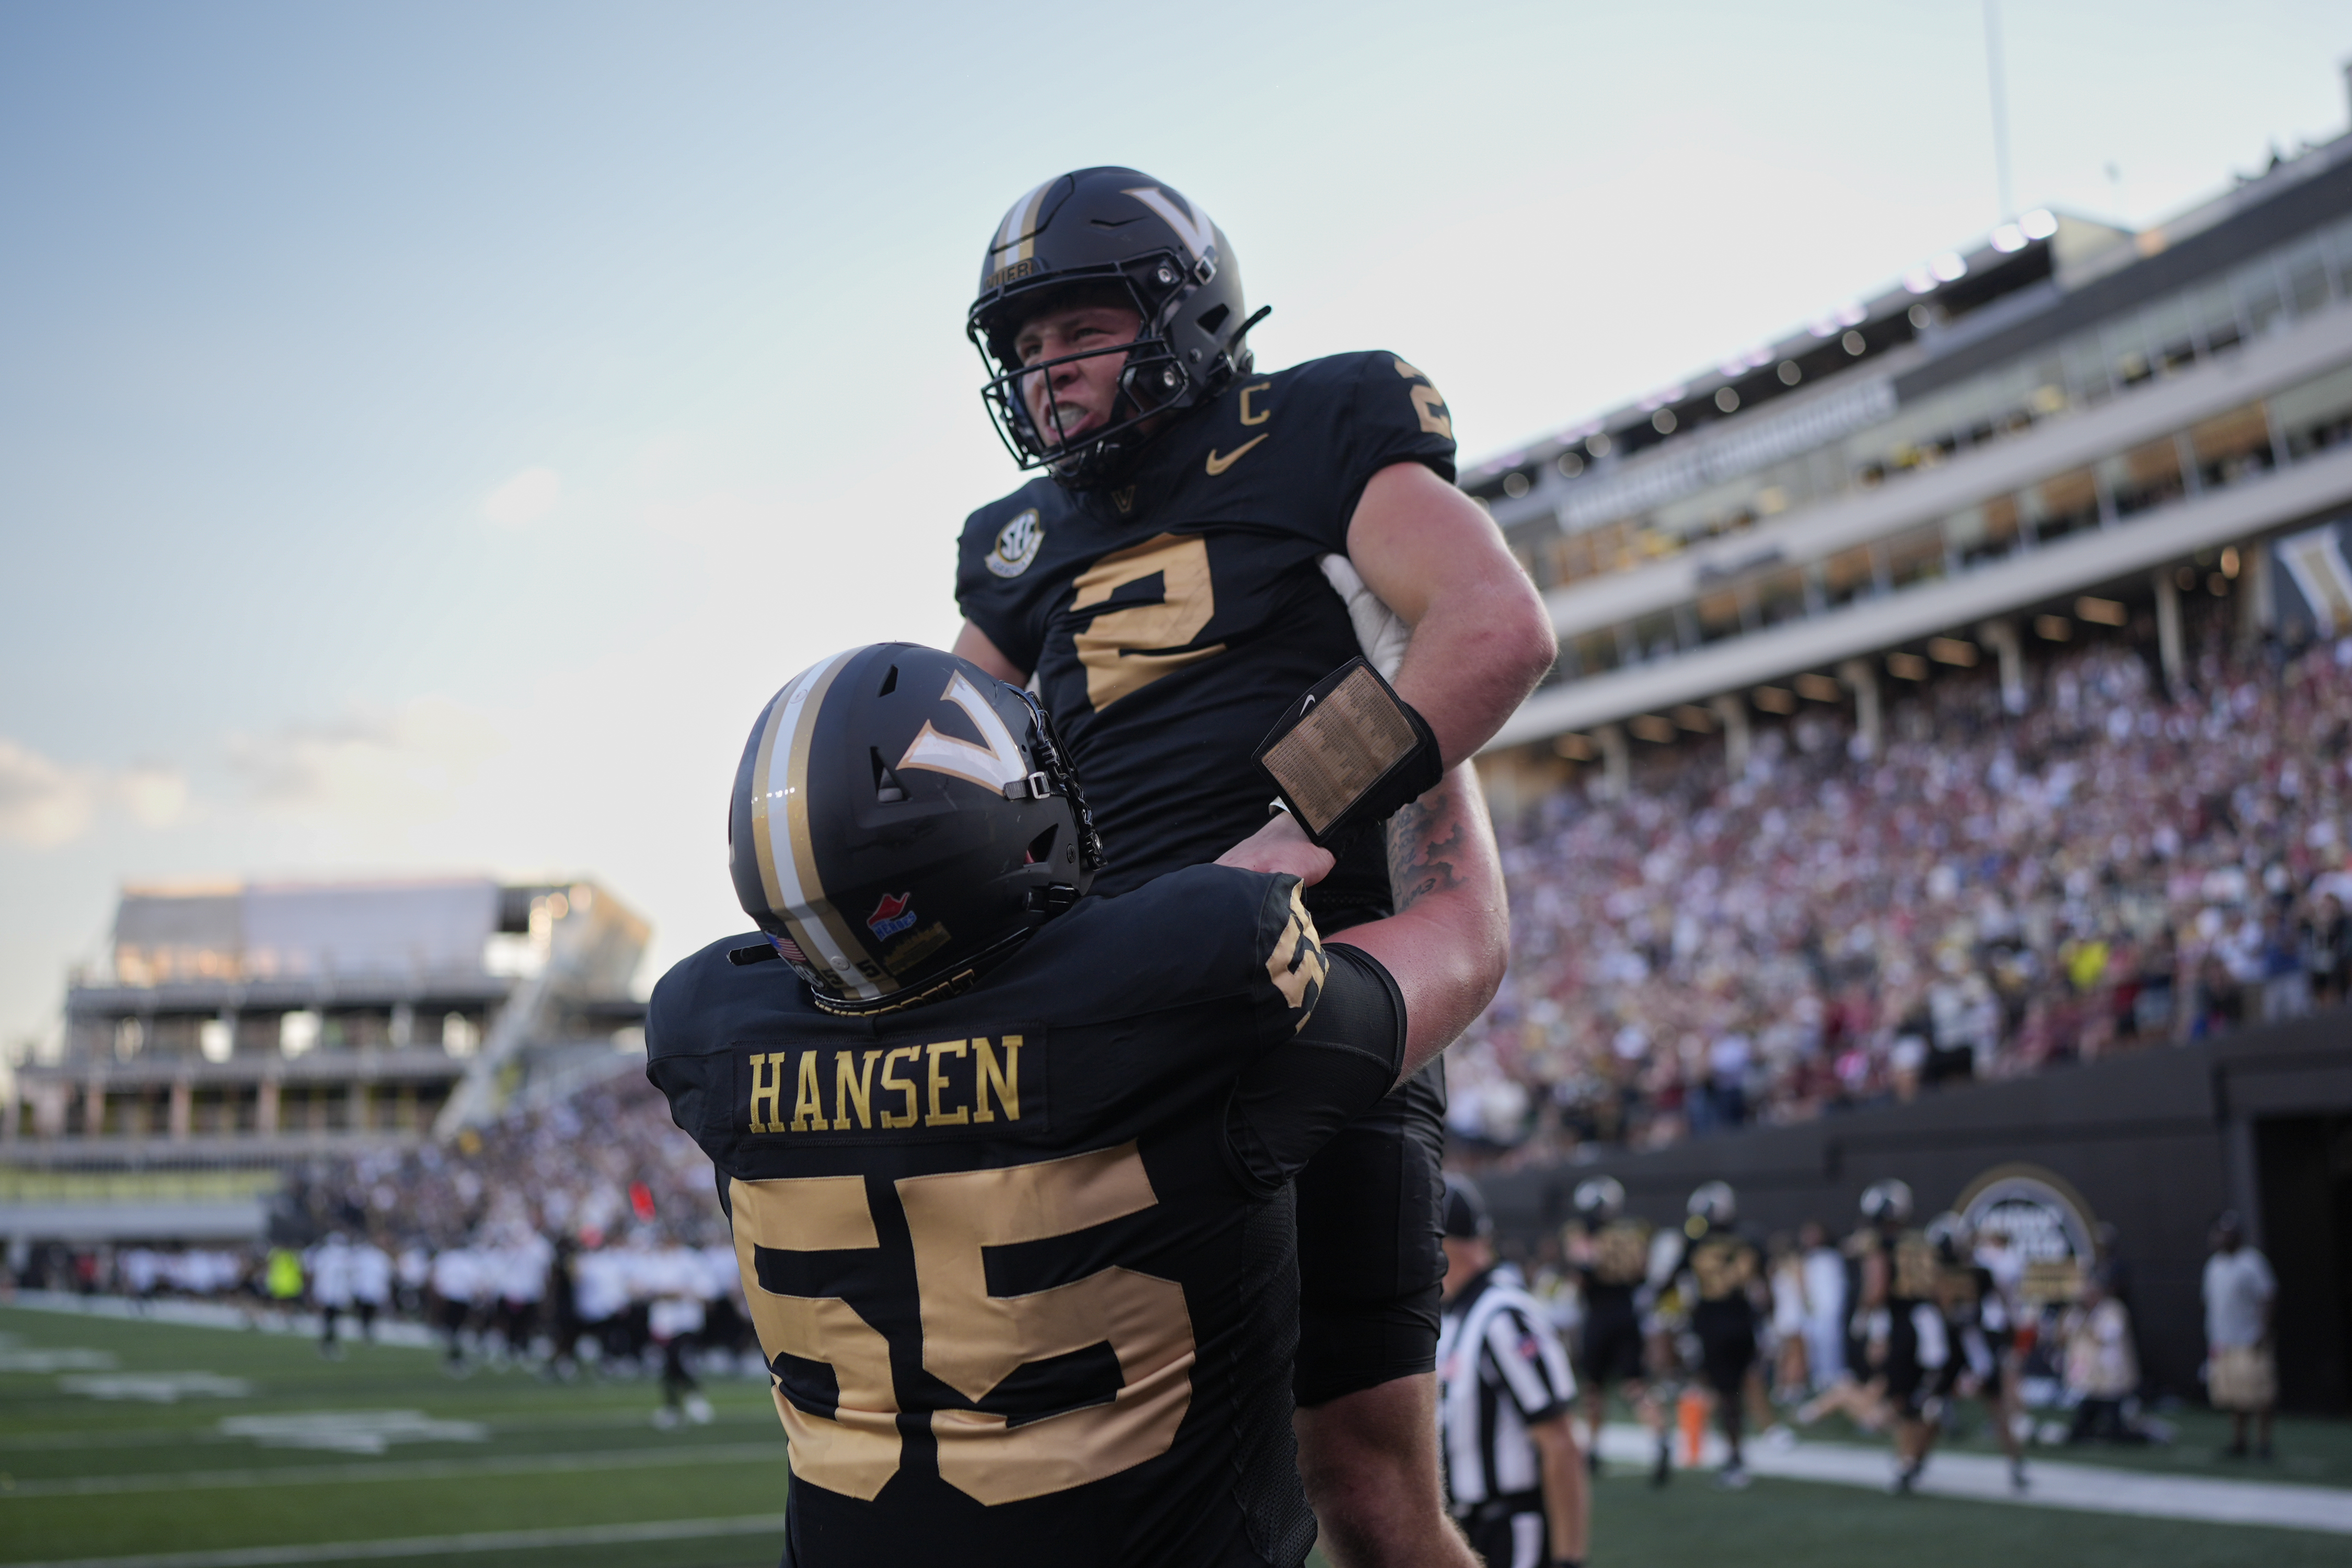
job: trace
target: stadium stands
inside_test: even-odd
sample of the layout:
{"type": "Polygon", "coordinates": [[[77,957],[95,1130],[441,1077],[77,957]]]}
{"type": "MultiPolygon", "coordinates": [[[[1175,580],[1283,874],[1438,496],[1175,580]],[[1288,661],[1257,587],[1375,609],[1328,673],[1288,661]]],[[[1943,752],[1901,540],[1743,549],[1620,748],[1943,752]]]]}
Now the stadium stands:
{"type": "Polygon", "coordinates": [[[2030,664],[2021,715],[1994,671],[1944,670],[1893,701],[1883,755],[1865,756],[1845,708],[1809,702],[1785,723],[1758,731],[1744,776],[1727,777],[1722,740],[1686,738],[1643,759],[1621,798],[1601,786],[1554,795],[1506,829],[1514,913],[1513,969],[1488,1016],[1448,1055],[1454,1132],[1474,1147],[1554,1156],[1586,1140],[1654,1146],[1748,1121],[1786,1121],[1915,1095],[1948,1078],[2019,1076],[2055,1062],[2210,1034],[2341,1000],[2347,960],[2347,728],[2352,728],[2352,641],[2242,643],[2229,598],[2208,593],[2188,618],[2195,679],[2169,693],[2155,668],[2151,616],[2101,637],[2070,625],[2074,643],[2030,664]]]}

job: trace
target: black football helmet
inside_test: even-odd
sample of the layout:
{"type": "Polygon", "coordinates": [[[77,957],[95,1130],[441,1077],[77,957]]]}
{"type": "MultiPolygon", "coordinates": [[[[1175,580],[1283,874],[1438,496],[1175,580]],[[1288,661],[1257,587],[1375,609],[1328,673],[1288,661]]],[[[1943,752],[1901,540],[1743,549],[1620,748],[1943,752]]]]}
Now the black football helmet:
{"type": "Polygon", "coordinates": [[[1914,1194],[1907,1184],[1898,1179],[1887,1179],[1869,1184],[1862,1194],[1859,1206],[1864,1220],[1882,1225],[1908,1223],[1912,1215],[1914,1207],[1914,1194]]]}
{"type": "Polygon", "coordinates": [[[1614,1178],[1603,1176],[1586,1179],[1578,1184],[1573,1193],[1573,1203],[1578,1213],[1592,1223],[1601,1224],[1615,1220],[1622,1214],[1625,1195],[1622,1184],[1614,1178]]]}
{"type": "Polygon", "coordinates": [[[1467,1176],[1448,1173],[1444,1175],[1443,1217],[1443,1236],[1449,1239],[1475,1239],[1489,1237],[1493,1231],[1493,1223],[1482,1193],[1476,1184],[1467,1176]]]}
{"type": "Polygon", "coordinates": [[[991,375],[982,395],[1001,437],[1024,469],[1050,465],[1056,479],[1077,489],[1115,480],[1148,438],[1139,426],[1152,416],[1196,406],[1251,367],[1245,333],[1266,311],[1248,314],[1236,260],[1225,237],[1195,205],[1149,174],[1121,167],[1095,167],[1061,175],[1034,189],[1013,205],[992,237],[966,328],[991,375]],[[1100,288],[1135,310],[1142,321],[1135,342],[1023,366],[1014,344],[1020,326],[1059,295],[1081,287],[1100,288]],[[1118,400],[1104,426],[1069,442],[1037,427],[1019,392],[1026,375],[1105,353],[1126,353],[1118,400]]]}
{"type": "Polygon", "coordinates": [[[1711,1180],[1696,1188],[1686,1202],[1686,1210],[1690,1218],[1716,1227],[1728,1226],[1736,1221],[1738,1210],[1736,1193],[1728,1183],[1719,1180],[1711,1180]]]}
{"type": "Polygon", "coordinates": [[[834,656],[794,677],[764,707],[740,761],[730,812],[730,867],[740,902],[827,1012],[861,1015],[908,1007],[964,990],[1044,922],[1084,896],[1104,858],[1090,815],[1037,700],[953,656],[912,644],[877,644],[834,656]]]}

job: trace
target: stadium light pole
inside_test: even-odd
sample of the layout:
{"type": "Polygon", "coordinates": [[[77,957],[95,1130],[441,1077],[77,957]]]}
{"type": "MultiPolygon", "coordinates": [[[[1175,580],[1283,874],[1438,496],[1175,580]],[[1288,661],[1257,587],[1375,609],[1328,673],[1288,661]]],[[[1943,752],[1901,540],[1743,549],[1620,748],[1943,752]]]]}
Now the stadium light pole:
{"type": "Polygon", "coordinates": [[[1995,651],[1998,658],[2004,710],[2012,715],[2021,715],[2027,707],[2027,691],[2024,680],[2021,647],[2015,622],[2005,618],[1996,618],[1983,623],[1979,628],[1979,637],[1995,651]]]}
{"type": "Polygon", "coordinates": [[[2160,662],[2169,695],[2176,701],[2182,698],[2185,664],[2182,643],[2179,599],[2171,566],[2158,567],[2153,575],[2160,662]]]}
{"type": "Polygon", "coordinates": [[[1983,0],[1988,74],[2000,214],[1999,221],[2006,222],[2014,215],[2004,73],[1999,21],[1998,0],[1983,0]]]}
{"type": "Polygon", "coordinates": [[[1730,782],[1736,784],[1745,777],[1751,752],[1751,737],[1746,704],[1738,694],[1722,694],[1712,699],[1709,705],[1720,722],[1725,735],[1727,764],[1730,782]]]}
{"type": "Polygon", "coordinates": [[[1878,688],[1874,668],[1867,658],[1850,658],[1841,662],[1837,670],[1839,679],[1853,694],[1856,706],[1856,738],[1861,743],[1864,756],[1874,760],[1881,754],[1881,712],[1878,688]]]}

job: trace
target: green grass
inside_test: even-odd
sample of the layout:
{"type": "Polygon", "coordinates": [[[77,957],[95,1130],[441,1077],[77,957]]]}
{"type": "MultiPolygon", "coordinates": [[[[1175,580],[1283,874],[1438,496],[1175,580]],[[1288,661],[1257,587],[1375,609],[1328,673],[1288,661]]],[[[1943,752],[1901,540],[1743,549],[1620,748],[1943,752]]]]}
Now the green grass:
{"type": "MultiPolygon", "coordinates": [[[[2097,1444],[2070,1448],[2035,1448],[2032,1453],[2054,1459],[2153,1472],[2278,1482],[2352,1487],[2352,1423],[2288,1416],[2276,1419],[2273,1436],[2274,1457],[2271,1461],[2232,1460],[2222,1455],[2231,1436],[2231,1418],[2205,1408],[2183,1408],[2154,1413],[2178,1430],[2170,1444],[2136,1447],[2097,1444]]],[[[1999,1447],[1979,1407],[1963,1401],[1955,1417],[1955,1428],[1941,1445],[1958,1451],[1996,1453],[1999,1447]]],[[[1874,1440],[1846,1432],[1833,1434],[1832,1422],[1824,1422],[1813,1436],[1866,1442],[1874,1440]]]]}
{"type": "Polygon", "coordinates": [[[1657,1491],[1633,1476],[1604,1478],[1595,1489],[1593,1568],[1761,1565],[1792,1568],[1980,1568],[1989,1563],[2022,1568],[2221,1568],[2258,1563],[2266,1568],[2340,1568],[2348,1555],[2346,1537],[2294,1531],[2146,1520],[1921,1497],[1897,1499],[1870,1490],[1761,1479],[1739,1494],[1717,1490],[1700,1474],[1657,1491]]]}
{"type": "MultiPolygon", "coordinates": [[[[444,1375],[433,1352],[394,1345],[352,1346],[346,1361],[328,1363],[301,1338],[0,1309],[0,1328],[18,1349],[80,1348],[111,1353],[121,1373],[199,1371],[248,1381],[253,1392],[245,1398],[187,1397],[173,1405],[98,1399],[60,1391],[60,1374],[0,1372],[0,1564],[86,1557],[781,1513],[786,1484],[783,1442],[767,1391],[755,1382],[713,1380],[705,1386],[718,1415],[712,1425],[664,1434],[649,1424],[657,1389],[650,1380],[550,1384],[520,1372],[482,1372],[461,1382],[444,1375]],[[401,1409],[488,1427],[488,1441],[399,1442],[378,1457],[268,1447],[219,1430],[226,1416],[401,1409]],[[556,1460],[575,1468],[533,1474],[527,1466],[556,1460]],[[398,1471],[421,1465],[445,1472],[406,1479],[398,1471]],[[134,1489],[58,1494],[74,1484],[118,1488],[134,1489]],[[214,1485],[173,1485],[186,1476],[209,1477],[214,1485]]],[[[457,1568],[746,1568],[775,1563],[780,1538],[740,1536],[454,1555],[457,1568]]]]}
{"type": "MultiPolygon", "coordinates": [[[[17,1350],[79,1348],[112,1354],[121,1373],[202,1371],[250,1383],[247,1398],[190,1397],[170,1405],[100,1400],[61,1391],[59,1373],[0,1372],[0,1565],[78,1558],[779,1514],[786,1489],[782,1441],[767,1393],[758,1383],[714,1380],[706,1388],[719,1413],[712,1426],[662,1434],[649,1425],[657,1393],[649,1380],[551,1384],[517,1371],[450,1380],[425,1350],[356,1345],[344,1362],[327,1363],[301,1338],[0,1309],[0,1330],[17,1350]],[[488,1441],[398,1443],[378,1457],[264,1447],[220,1429],[224,1417],[402,1409],[487,1426],[488,1441]]],[[[1693,1474],[1661,1492],[1636,1477],[1612,1475],[1596,1483],[1594,1568],[1737,1568],[1748,1563],[1827,1568],[2054,1563],[2073,1567],[2258,1563],[2274,1568],[2347,1562],[2347,1539],[2289,1531],[2088,1515],[1763,1479],[1744,1494],[1721,1493],[1693,1474]]],[[[2180,1413],[2181,1441],[2162,1450],[2074,1450],[2050,1457],[2165,1471],[2352,1486],[2352,1424],[2284,1421],[2271,1467],[2220,1459],[2227,1427],[2204,1412],[2180,1413]]],[[[444,1568],[766,1568],[782,1543],[769,1533],[443,1555],[444,1568]]],[[[1990,1449],[1981,1429],[1954,1446],[1990,1449]]],[[[1815,1436],[1870,1442],[1825,1426],[1815,1436]]]]}

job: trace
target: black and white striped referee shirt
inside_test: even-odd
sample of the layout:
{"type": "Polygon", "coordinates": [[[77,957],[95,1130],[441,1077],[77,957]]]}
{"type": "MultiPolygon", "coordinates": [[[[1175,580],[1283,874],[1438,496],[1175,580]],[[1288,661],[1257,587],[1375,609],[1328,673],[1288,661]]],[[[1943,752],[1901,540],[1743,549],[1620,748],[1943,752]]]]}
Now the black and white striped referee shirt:
{"type": "Polygon", "coordinates": [[[1486,1502],[1540,1495],[1538,1452],[1528,1429],[1561,1415],[1575,1398],[1576,1385],[1568,1355],[1543,1307],[1528,1292],[1515,1266],[1502,1263],[1471,1283],[1444,1311],[1437,1356],[1444,1459],[1449,1501],[1455,1514],[1466,1516],[1486,1502]]]}

